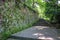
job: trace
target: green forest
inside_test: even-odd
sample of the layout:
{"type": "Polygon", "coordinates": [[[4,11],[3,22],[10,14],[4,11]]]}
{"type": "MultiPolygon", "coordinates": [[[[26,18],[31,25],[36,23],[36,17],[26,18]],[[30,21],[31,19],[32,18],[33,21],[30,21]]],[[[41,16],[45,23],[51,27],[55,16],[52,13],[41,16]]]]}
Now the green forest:
{"type": "Polygon", "coordinates": [[[54,26],[54,28],[59,29],[60,27],[60,3],[59,5],[58,0],[47,0],[49,1],[43,0],[1,0],[0,3],[0,27],[1,25],[0,30],[0,40],[5,40],[12,34],[16,33],[25,29],[29,28],[40,19],[44,19],[45,20],[54,26]]]}

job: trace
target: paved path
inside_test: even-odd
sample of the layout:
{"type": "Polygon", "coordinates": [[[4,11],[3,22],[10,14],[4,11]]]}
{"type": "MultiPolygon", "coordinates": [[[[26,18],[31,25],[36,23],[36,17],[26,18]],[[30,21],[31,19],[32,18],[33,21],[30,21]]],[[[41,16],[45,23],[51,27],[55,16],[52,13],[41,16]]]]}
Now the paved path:
{"type": "Polygon", "coordinates": [[[58,32],[57,33],[57,29],[50,28],[45,21],[41,20],[39,20],[37,24],[36,24],[32,27],[22,31],[14,34],[12,34],[11,38],[7,40],[41,40],[39,39],[44,40],[60,40],[60,34],[58,34],[60,31],[58,32]]]}

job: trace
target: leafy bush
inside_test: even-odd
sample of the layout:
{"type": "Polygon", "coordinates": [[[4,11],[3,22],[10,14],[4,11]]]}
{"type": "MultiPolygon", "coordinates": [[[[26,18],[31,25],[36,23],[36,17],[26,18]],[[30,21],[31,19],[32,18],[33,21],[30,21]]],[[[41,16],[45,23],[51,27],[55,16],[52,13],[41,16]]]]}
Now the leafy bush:
{"type": "Polygon", "coordinates": [[[50,22],[56,22],[56,17],[55,19],[56,15],[57,13],[58,15],[57,10],[57,6],[56,2],[58,2],[56,0],[52,0],[48,2],[46,2],[45,12],[45,16],[48,17],[50,22]]]}

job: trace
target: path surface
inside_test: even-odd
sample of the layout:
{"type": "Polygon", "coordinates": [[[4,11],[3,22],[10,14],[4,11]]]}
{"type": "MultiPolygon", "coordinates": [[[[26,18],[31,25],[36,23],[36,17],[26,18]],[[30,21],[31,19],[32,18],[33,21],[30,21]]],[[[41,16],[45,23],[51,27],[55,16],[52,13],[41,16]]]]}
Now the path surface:
{"type": "Polygon", "coordinates": [[[17,33],[11,35],[11,38],[7,39],[10,40],[41,40],[39,39],[44,40],[60,40],[60,34],[59,34],[60,30],[54,29],[49,27],[47,22],[46,21],[41,19],[42,20],[39,20],[36,24],[35,23],[33,27],[27,29],[17,33]],[[59,32],[57,32],[58,30],[59,32]]]}

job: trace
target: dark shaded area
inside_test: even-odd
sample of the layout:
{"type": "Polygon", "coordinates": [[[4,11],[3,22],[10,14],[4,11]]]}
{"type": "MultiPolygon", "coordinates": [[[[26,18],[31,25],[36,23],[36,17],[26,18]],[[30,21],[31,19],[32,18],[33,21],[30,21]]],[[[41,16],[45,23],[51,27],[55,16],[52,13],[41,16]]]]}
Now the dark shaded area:
{"type": "MultiPolygon", "coordinates": [[[[38,40],[38,39],[28,38],[20,37],[13,36],[9,37],[9,38],[17,40],[38,40]]],[[[39,40],[40,40],[41,39],[39,39],[39,40]]]]}
{"type": "Polygon", "coordinates": [[[48,2],[46,2],[46,7],[45,16],[51,19],[49,21],[55,28],[60,29],[60,7],[57,2],[59,1],[57,0],[51,0],[48,2]]]}
{"type": "Polygon", "coordinates": [[[39,19],[36,23],[33,24],[33,26],[49,26],[48,22],[47,21],[43,19],[39,19]]]}

